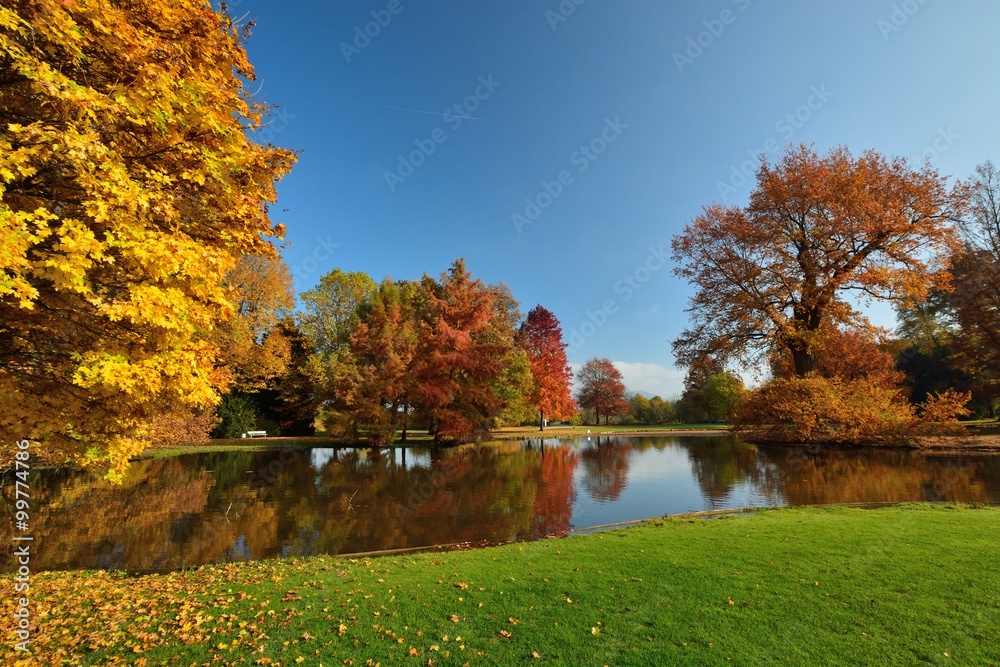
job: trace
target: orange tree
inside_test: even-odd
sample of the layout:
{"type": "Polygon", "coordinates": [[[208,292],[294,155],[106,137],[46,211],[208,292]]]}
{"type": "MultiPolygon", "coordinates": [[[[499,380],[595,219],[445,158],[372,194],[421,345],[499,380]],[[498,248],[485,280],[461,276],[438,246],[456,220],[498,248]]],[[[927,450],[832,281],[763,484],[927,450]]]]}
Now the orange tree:
{"type": "Polygon", "coordinates": [[[570,391],[572,375],[565,352],[566,345],[563,341],[561,325],[553,313],[538,304],[529,313],[519,330],[518,345],[526,351],[529,359],[533,381],[531,401],[538,408],[540,430],[544,430],[546,418],[569,419],[578,410],[570,391]]]}
{"type": "Polygon", "coordinates": [[[596,357],[587,361],[577,373],[577,401],[582,408],[595,411],[596,424],[600,425],[600,416],[604,413],[606,425],[610,416],[622,415],[629,411],[630,406],[626,398],[626,390],[621,373],[609,359],[596,357]]]}
{"type": "Polygon", "coordinates": [[[216,373],[212,331],[234,311],[224,278],[241,255],[274,255],[271,239],[284,233],[269,217],[266,203],[275,201],[275,182],[293,166],[294,153],[250,141],[249,132],[261,125],[268,108],[252,99],[253,72],[243,46],[248,30],[201,0],[119,3],[108,0],[17,0],[0,5],[0,406],[4,446],[17,438],[40,440],[51,459],[105,467],[113,478],[148,441],[150,419],[174,406],[210,407],[225,380],[216,373]]]}
{"type": "Polygon", "coordinates": [[[750,359],[774,349],[785,349],[791,356],[796,377],[815,371],[817,334],[823,322],[866,327],[866,318],[851,305],[848,296],[909,301],[922,300],[933,287],[947,288],[950,278],[946,265],[948,256],[960,241],[954,223],[967,207],[967,187],[961,184],[949,189],[945,179],[928,166],[912,169],[904,158],[887,159],[872,149],[855,158],[846,148],[834,148],[822,157],[806,146],[793,147],[772,167],[763,160],[757,174],[757,187],[744,208],[714,204],[705,208],[672,242],[675,273],[693,283],[696,290],[689,307],[693,323],[673,344],[675,354],[684,366],[705,355],[720,359],[750,359]]]}
{"type": "Polygon", "coordinates": [[[915,170],[903,158],[888,159],[871,149],[856,157],[845,148],[834,148],[822,157],[806,146],[790,148],[774,167],[761,160],[756,187],[746,207],[714,205],[705,208],[672,242],[677,274],[695,283],[696,291],[689,306],[693,324],[672,344],[680,362],[689,365],[703,358],[750,361],[763,355],[780,358],[776,380],[752,394],[737,417],[737,427],[759,439],[861,441],[894,441],[931,423],[951,422],[969,396],[952,392],[932,400],[919,409],[909,405],[888,359],[875,356],[874,328],[852,303],[852,297],[913,303],[924,299],[932,289],[950,290],[949,258],[960,243],[956,223],[968,208],[970,188],[962,182],[952,187],[928,165],[915,170]],[[874,366],[859,373],[859,362],[872,359],[874,366]]]}
{"type": "Polygon", "coordinates": [[[902,384],[906,374],[896,370],[894,357],[881,346],[873,332],[867,329],[839,329],[826,323],[818,332],[815,345],[818,360],[815,370],[806,377],[796,377],[788,354],[776,358],[772,366],[774,379],[749,395],[749,399],[738,408],[734,424],[744,439],[756,441],[805,442],[833,442],[862,444],[902,444],[914,435],[950,433],[956,425],[955,416],[969,413],[964,407],[971,395],[950,390],[929,397],[919,406],[908,401],[909,390],[902,384]]]}

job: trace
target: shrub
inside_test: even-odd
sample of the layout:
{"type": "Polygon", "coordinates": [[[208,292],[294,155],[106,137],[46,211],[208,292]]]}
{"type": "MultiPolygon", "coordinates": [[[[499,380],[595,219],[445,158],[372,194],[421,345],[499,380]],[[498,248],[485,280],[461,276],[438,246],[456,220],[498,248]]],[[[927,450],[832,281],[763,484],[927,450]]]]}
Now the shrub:
{"type": "Polygon", "coordinates": [[[777,378],[751,393],[734,420],[734,426],[744,439],[760,442],[821,442],[845,444],[906,444],[911,436],[948,433],[960,427],[955,417],[969,413],[964,406],[970,395],[951,391],[931,397],[923,404],[914,406],[907,401],[904,391],[879,380],[865,377],[846,379],[809,376],[804,378],[777,378]]]}
{"type": "Polygon", "coordinates": [[[212,432],[212,436],[218,438],[238,438],[244,433],[255,429],[259,416],[253,401],[249,397],[239,394],[228,394],[223,397],[218,407],[219,424],[212,432]]]}

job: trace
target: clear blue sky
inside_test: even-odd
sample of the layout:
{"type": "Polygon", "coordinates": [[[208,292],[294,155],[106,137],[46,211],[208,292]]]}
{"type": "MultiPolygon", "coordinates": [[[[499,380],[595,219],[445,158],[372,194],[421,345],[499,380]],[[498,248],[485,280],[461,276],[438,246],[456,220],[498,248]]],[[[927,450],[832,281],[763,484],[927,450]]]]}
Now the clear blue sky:
{"type": "MultiPolygon", "coordinates": [[[[281,107],[264,138],[302,152],[295,170],[281,183],[274,217],[288,226],[286,257],[301,292],[333,267],[404,279],[439,273],[462,256],[476,277],[509,284],[525,312],[539,302],[561,319],[574,365],[596,355],[617,361],[630,388],[668,395],[679,392],[682,372],[674,370],[670,342],[684,326],[688,289],[656,255],[688,221],[713,200],[743,204],[753,184],[739,175],[740,164],[773,146],[772,157],[789,141],[813,144],[821,151],[838,144],[919,159],[927,152],[942,173],[964,178],[984,159],[1000,160],[1000,3],[988,0],[905,0],[826,2],[727,0],[693,3],[627,0],[429,2],[418,0],[338,2],[244,0],[229,3],[233,15],[258,22],[248,46],[264,99],[281,107]]],[[[877,322],[892,325],[891,309],[875,308],[877,322]]]]}

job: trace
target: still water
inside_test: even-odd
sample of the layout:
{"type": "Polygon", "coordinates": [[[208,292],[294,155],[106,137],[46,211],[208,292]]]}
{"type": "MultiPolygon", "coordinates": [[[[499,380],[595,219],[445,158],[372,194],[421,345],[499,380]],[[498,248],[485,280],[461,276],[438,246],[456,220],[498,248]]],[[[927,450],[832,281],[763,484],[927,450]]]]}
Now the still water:
{"type": "MultiPolygon", "coordinates": [[[[259,452],[202,453],[135,463],[123,485],[115,486],[75,471],[49,471],[32,478],[32,569],[170,569],[208,563],[318,554],[341,554],[446,544],[527,540],[615,522],[710,509],[852,502],[927,501],[1000,502],[1000,455],[968,453],[931,455],[905,451],[853,450],[749,446],[727,436],[595,437],[566,440],[541,440],[490,447],[469,446],[435,452],[420,449],[381,451],[321,448],[259,452]]],[[[11,545],[10,521],[0,524],[0,540],[11,545]]],[[[8,551],[2,569],[13,568],[8,551]]]]}

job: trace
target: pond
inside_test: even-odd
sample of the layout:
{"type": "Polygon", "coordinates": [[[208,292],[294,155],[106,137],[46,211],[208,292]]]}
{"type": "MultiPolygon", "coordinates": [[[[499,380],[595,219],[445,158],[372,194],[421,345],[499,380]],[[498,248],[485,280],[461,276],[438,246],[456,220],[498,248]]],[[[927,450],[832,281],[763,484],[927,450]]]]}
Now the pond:
{"type": "MultiPolygon", "coordinates": [[[[93,569],[159,570],[221,562],[320,554],[341,554],[463,543],[488,543],[563,535],[599,525],[694,511],[740,507],[865,502],[920,501],[1000,502],[1000,456],[974,453],[927,454],[869,449],[828,450],[806,447],[754,447],[727,436],[594,436],[565,440],[547,439],[489,447],[470,446],[433,452],[419,449],[379,451],[324,448],[194,454],[135,463],[122,486],[114,486],[83,473],[61,470],[32,474],[32,569],[93,569]]],[[[11,522],[1,522],[0,539],[11,545],[11,522]]],[[[9,549],[2,567],[9,572],[13,565],[9,549]]]]}

